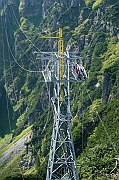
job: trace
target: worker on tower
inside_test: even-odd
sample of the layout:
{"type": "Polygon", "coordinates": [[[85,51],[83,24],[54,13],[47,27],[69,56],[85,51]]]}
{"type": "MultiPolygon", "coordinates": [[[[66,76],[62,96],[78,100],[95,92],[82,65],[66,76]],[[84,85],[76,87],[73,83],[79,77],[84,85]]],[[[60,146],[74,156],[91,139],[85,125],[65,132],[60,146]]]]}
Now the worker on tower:
{"type": "Polygon", "coordinates": [[[72,73],[75,78],[75,79],[79,80],[77,79],[81,80],[85,80],[87,77],[86,71],[85,71],[84,67],[80,64],[81,65],[77,64],[72,64],[72,73]]]}

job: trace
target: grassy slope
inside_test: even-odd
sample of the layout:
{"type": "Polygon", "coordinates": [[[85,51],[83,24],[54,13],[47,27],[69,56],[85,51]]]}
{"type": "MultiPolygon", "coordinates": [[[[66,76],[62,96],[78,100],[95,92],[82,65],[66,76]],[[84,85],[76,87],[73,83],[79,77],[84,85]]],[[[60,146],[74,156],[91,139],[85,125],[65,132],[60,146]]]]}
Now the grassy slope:
{"type": "MultiPolygon", "coordinates": [[[[7,175],[11,176],[9,175],[13,176],[17,173],[18,174],[21,176],[21,174],[19,170],[21,167],[19,161],[20,163],[20,159],[22,156],[22,151],[20,154],[15,157],[15,158],[11,160],[7,167],[4,166],[4,164],[1,164],[0,167],[1,171],[0,172],[0,178],[1,180],[5,178],[7,175]]],[[[9,142],[7,141],[9,141],[11,137],[7,135],[4,139],[0,139],[0,144],[6,144],[6,146],[0,150],[0,157],[2,157],[2,154],[6,151],[19,140],[25,135],[29,133],[31,130],[31,126],[29,126],[29,127],[22,131],[22,133],[17,136],[13,139],[11,143],[9,142]]]]}
{"type": "MultiPolygon", "coordinates": [[[[77,85],[71,89],[71,107],[74,117],[72,121],[73,131],[74,143],[76,150],[77,159],[79,170],[80,175],[82,179],[92,179],[105,178],[105,174],[109,172],[113,168],[114,164],[113,159],[117,154],[119,150],[118,129],[119,125],[118,96],[114,98],[111,102],[104,106],[101,105],[101,87],[95,88],[94,86],[98,81],[101,85],[101,76],[103,75],[104,71],[108,71],[110,74],[110,80],[113,86],[111,93],[112,96],[114,96],[117,90],[118,86],[119,77],[117,72],[119,71],[118,58],[118,43],[116,38],[109,38],[109,35],[99,31],[96,33],[92,43],[91,51],[90,46],[86,53],[91,52],[91,62],[85,64],[89,71],[90,75],[89,79],[86,83],[81,85],[77,85]],[[82,116],[82,112],[86,110],[85,116],[82,116]],[[82,127],[84,127],[85,130],[82,136],[82,127]],[[94,113],[96,108],[98,113],[94,113]],[[73,94],[76,94],[75,98],[74,99],[73,94]],[[102,119],[100,121],[99,115],[102,119]],[[84,142],[81,142],[83,138],[84,142]],[[116,153],[114,147],[116,147],[116,153]]],[[[47,148],[50,144],[50,135],[52,128],[50,119],[53,119],[52,115],[52,111],[47,110],[38,118],[37,118],[33,128],[38,132],[33,136],[33,141],[35,148],[41,156],[41,162],[38,162],[38,156],[37,159],[37,169],[40,174],[40,180],[45,177],[45,171],[47,163],[45,158],[48,152],[47,148]],[[48,116],[50,117],[45,131],[42,134],[42,129],[47,121],[48,116]]],[[[39,83],[36,78],[35,82],[29,78],[27,76],[23,85],[19,88],[23,97],[27,96],[28,101],[30,105],[29,111],[24,110],[21,117],[18,118],[18,124],[22,124],[18,128],[20,129],[20,133],[23,124],[19,122],[26,121],[28,116],[34,111],[38,102],[38,97],[42,91],[42,87],[39,93],[39,83]]],[[[27,29],[26,34],[33,36],[32,32],[35,31],[33,24],[29,23],[25,18],[22,18],[22,27],[27,29]]],[[[4,169],[4,174],[9,173],[12,166],[17,168],[17,162],[19,158],[18,156],[8,167],[4,169]]],[[[79,34],[83,32],[84,28],[77,27],[77,29],[74,33],[75,40],[79,34]]],[[[25,44],[25,48],[28,46],[28,42],[21,40],[21,46],[25,44]]],[[[88,21],[88,18],[83,22],[82,27],[86,25],[88,21]]],[[[93,7],[101,3],[96,0],[93,7]]],[[[20,102],[13,108],[18,109],[20,102]]],[[[18,170],[14,168],[15,169],[14,174],[18,170]]],[[[25,97],[22,102],[26,101],[25,97]]],[[[88,31],[89,34],[92,31],[88,31]]],[[[25,176],[28,176],[27,172],[25,176]]],[[[68,26],[68,27],[70,31],[70,27],[68,26]]]]}

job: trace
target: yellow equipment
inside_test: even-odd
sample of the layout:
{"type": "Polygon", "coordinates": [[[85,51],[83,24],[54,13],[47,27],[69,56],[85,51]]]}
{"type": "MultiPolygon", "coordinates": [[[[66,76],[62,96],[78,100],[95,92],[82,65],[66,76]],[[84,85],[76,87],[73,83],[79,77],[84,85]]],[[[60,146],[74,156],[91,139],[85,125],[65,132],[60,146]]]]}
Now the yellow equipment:
{"type": "MultiPolygon", "coordinates": [[[[41,36],[41,38],[47,38],[52,39],[50,38],[55,39],[59,39],[58,42],[58,56],[60,60],[59,63],[60,61],[59,66],[59,80],[62,80],[64,76],[65,69],[64,64],[64,41],[62,37],[62,30],[63,29],[59,28],[59,36],[41,36]]],[[[60,94],[60,101],[64,100],[63,99],[64,93],[63,83],[60,83],[60,91],[61,89],[60,94]]]]}

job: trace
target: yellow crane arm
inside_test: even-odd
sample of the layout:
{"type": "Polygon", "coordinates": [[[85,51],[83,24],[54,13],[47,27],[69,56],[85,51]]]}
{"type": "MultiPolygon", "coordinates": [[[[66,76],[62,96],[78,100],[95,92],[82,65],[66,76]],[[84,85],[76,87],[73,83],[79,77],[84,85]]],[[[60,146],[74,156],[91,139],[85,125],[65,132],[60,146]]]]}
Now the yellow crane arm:
{"type": "MultiPolygon", "coordinates": [[[[64,66],[64,41],[62,37],[62,30],[63,29],[59,28],[59,36],[42,36],[39,38],[52,38],[56,39],[54,38],[59,39],[58,42],[58,55],[60,59],[59,68],[58,67],[59,71],[59,75],[60,81],[64,76],[65,69],[64,66]]],[[[60,83],[61,91],[60,98],[61,102],[64,95],[64,90],[62,88],[63,83],[60,83]]]]}
{"type": "Polygon", "coordinates": [[[59,36],[42,36],[39,38],[46,38],[59,39],[58,42],[58,55],[60,58],[59,73],[60,80],[61,79],[62,79],[64,75],[64,41],[62,37],[62,30],[63,29],[59,28],[59,36]]]}

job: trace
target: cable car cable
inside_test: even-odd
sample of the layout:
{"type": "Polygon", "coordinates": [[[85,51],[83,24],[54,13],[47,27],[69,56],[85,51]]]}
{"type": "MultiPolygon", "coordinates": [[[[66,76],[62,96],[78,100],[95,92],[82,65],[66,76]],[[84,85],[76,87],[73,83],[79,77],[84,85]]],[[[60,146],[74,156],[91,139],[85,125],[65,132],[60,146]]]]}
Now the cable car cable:
{"type": "MultiPolygon", "coordinates": [[[[5,48],[4,39],[4,35],[3,31],[4,33],[3,28],[4,30],[4,27],[6,32],[6,15],[5,13],[5,18],[3,18],[5,19],[1,19],[2,31],[2,35],[3,49],[3,59],[4,67],[3,65],[4,69],[4,71],[5,75],[4,73],[5,80],[5,84],[7,84],[6,73],[6,67],[5,58],[5,54],[4,50],[5,48]],[[5,23],[3,25],[3,20],[4,20],[5,23]]],[[[9,124],[10,132],[11,134],[11,128],[12,130],[11,126],[10,115],[9,108],[9,104],[7,94],[6,92],[6,96],[7,108],[8,116],[9,124]]],[[[20,173],[22,177],[22,180],[24,180],[23,174],[21,170],[21,167],[20,169],[20,173]]],[[[18,167],[19,167],[19,163],[17,162],[18,167]]],[[[5,2],[4,5],[5,7],[5,2]]]]}
{"type": "Polygon", "coordinates": [[[35,45],[32,41],[28,38],[23,30],[20,25],[17,18],[13,9],[13,5],[11,3],[11,6],[12,12],[14,16],[20,30],[21,30],[28,41],[40,52],[40,49],[36,46],[35,45]]]}
{"type": "MultiPolygon", "coordinates": [[[[42,71],[36,70],[30,70],[26,68],[25,68],[19,64],[19,63],[16,59],[16,58],[13,53],[11,49],[9,42],[8,45],[9,43],[9,48],[12,56],[16,64],[22,69],[27,72],[32,73],[38,73],[42,71]]],[[[13,7],[12,10],[12,11],[14,15],[19,28],[20,28],[20,24],[19,24],[16,16],[14,12],[13,7]]],[[[20,29],[23,33],[25,36],[29,41],[31,43],[36,47],[32,42],[33,41],[30,41],[24,33],[25,32],[21,29],[20,29]]],[[[45,42],[44,42],[40,48],[42,48],[42,46],[43,46],[45,42]]],[[[25,53],[25,52],[23,53],[30,59],[25,53]]],[[[37,48],[36,49],[41,52],[38,53],[42,52],[37,48]]],[[[22,53],[24,51],[22,48],[22,53]]],[[[20,56],[19,59],[21,58],[20,56]]],[[[10,6],[12,7],[12,5],[10,6]]],[[[46,39],[45,41],[47,41],[46,39]]],[[[10,24],[10,23],[9,22],[9,24],[10,24]]],[[[11,28],[11,25],[10,26],[11,28]]],[[[12,28],[11,29],[12,31],[12,28]]],[[[13,34],[14,34],[14,33],[13,32],[13,34]]],[[[33,63],[33,62],[32,61],[32,63],[33,63]]]]}
{"type": "MultiPolygon", "coordinates": [[[[14,92],[16,101],[17,103],[17,96],[15,88],[14,82],[13,78],[14,80],[13,76],[12,65],[10,55],[10,51],[11,53],[10,48],[8,48],[8,54],[9,58],[10,65],[11,75],[13,87],[14,92]]],[[[7,46],[9,47],[9,41],[7,31],[7,24],[5,27],[5,33],[7,42],[7,46]]],[[[21,116],[21,112],[19,108],[19,113],[21,116]]],[[[8,20],[9,22],[9,18],[7,18],[8,20]]]]}
{"type": "MultiPolygon", "coordinates": [[[[109,141],[110,141],[110,143],[112,146],[114,151],[118,154],[118,153],[114,144],[112,141],[110,136],[103,122],[103,121],[100,116],[97,110],[95,111],[102,125],[107,136],[109,141]]],[[[86,86],[84,85],[85,88],[91,102],[92,104],[93,102],[93,101],[88,91],[87,90],[86,86]]]]}
{"type": "MultiPolygon", "coordinates": [[[[4,44],[4,30],[3,29],[4,29],[4,24],[3,25],[2,18],[1,18],[1,25],[2,25],[2,41],[3,43],[2,43],[2,49],[3,49],[3,68],[4,68],[4,79],[5,79],[5,85],[6,85],[6,88],[7,88],[7,79],[6,79],[6,63],[5,63],[5,53],[4,50],[5,50],[5,44],[4,44]]],[[[7,116],[8,116],[9,129],[11,134],[12,128],[11,129],[10,112],[9,112],[9,102],[8,101],[7,93],[6,93],[6,103],[7,103],[7,116]]],[[[6,89],[7,90],[7,89],[6,89]]]]}
{"type": "MultiPolygon", "coordinates": [[[[34,65],[37,66],[33,63],[33,61],[31,61],[31,59],[27,55],[22,48],[21,49],[25,56],[31,61],[31,63],[33,63],[34,65]]],[[[26,69],[27,69],[22,66],[18,63],[18,61],[15,62],[20,66],[20,69],[22,67],[22,69],[26,71],[27,70],[29,72],[29,70],[26,69]]],[[[8,19],[9,26],[14,35],[13,29],[12,31],[11,24],[10,24],[9,17],[7,19],[8,19]]],[[[13,59],[16,60],[16,57],[13,55],[12,57],[14,56],[14,58],[13,59]]],[[[21,57],[18,58],[21,59],[21,57]]],[[[8,42],[10,41],[8,40],[8,42]]],[[[35,71],[32,71],[35,72],[35,71]]],[[[9,46],[9,47],[11,47],[9,46]]],[[[8,38],[7,39],[8,39],[8,38]]],[[[8,43],[9,44],[9,43],[8,43]]],[[[19,44],[18,44],[19,45],[19,44]]],[[[12,54],[13,54],[13,53],[12,54]]],[[[31,71],[30,71],[31,72],[31,71]]],[[[37,72],[37,71],[36,71],[37,72]]],[[[39,71],[38,72],[39,72],[39,71]]]]}

